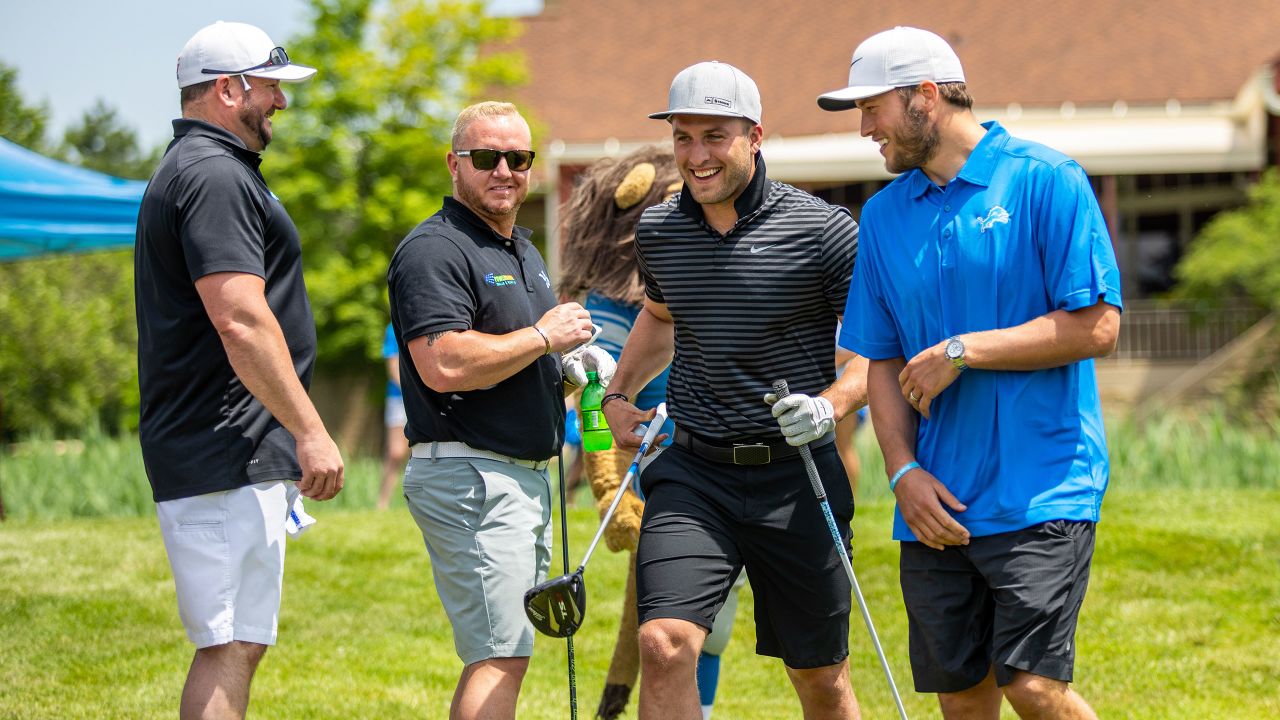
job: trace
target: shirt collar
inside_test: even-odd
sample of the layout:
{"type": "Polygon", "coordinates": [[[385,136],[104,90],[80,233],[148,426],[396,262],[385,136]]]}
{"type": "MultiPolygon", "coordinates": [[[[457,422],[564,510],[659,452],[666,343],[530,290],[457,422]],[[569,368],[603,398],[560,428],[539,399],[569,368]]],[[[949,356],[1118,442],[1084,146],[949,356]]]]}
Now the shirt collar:
{"type": "Polygon", "coordinates": [[[240,138],[226,129],[202,120],[187,118],[179,118],[172,121],[175,142],[187,136],[209,138],[233,151],[233,153],[256,168],[261,164],[261,154],[248,149],[240,138]]]}
{"type": "Polygon", "coordinates": [[[512,238],[507,238],[496,231],[486,222],[467,206],[451,196],[444,196],[442,208],[447,214],[467,224],[487,238],[499,243],[505,243],[511,240],[529,242],[532,234],[530,229],[520,226],[513,226],[512,238]]]}
{"type": "MultiPolygon", "coordinates": [[[[1009,140],[1009,133],[996,121],[989,121],[981,124],[987,131],[965,161],[956,178],[972,184],[985,187],[989,186],[997,164],[997,158],[1009,140]]],[[[921,168],[914,168],[908,180],[908,193],[913,198],[918,198],[925,194],[933,184],[921,168]]]]}
{"type": "MultiPolygon", "coordinates": [[[[754,156],[754,169],[753,176],[748,185],[735,201],[735,210],[739,221],[754,213],[763,206],[767,195],[768,181],[766,175],[766,166],[761,153],[757,151],[754,156]]],[[[705,222],[705,214],[701,205],[692,196],[686,185],[681,190],[679,201],[679,207],[682,212],[689,216],[699,220],[705,222]]]]}

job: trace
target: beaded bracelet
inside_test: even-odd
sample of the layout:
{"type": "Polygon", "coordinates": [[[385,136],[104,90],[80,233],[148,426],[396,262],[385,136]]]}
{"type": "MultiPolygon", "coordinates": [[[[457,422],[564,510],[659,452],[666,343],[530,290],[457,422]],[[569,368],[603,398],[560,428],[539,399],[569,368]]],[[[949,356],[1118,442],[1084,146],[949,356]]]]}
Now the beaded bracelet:
{"type": "Polygon", "coordinates": [[[623,393],[616,392],[614,393],[609,393],[603,396],[600,403],[601,410],[609,401],[615,399],[621,399],[630,402],[629,397],[623,393]]]}

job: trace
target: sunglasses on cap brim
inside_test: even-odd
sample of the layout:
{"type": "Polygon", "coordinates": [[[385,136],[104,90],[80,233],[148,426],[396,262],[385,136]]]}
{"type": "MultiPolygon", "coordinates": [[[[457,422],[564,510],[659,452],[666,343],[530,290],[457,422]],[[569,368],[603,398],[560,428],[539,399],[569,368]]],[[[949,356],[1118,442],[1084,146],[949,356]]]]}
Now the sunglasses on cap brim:
{"type": "Polygon", "coordinates": [[[237,70],[230,70],[212,69],[206,68],[201,70],[201,74],[218,75],[231,75],[240,74],[272,67],[289,65],[290,63],[288,55],[284,48],[277,46],[271,50],[267,61],[251,67],[237,70]]]}
{"type": "Polygon", "coordinates": [[[469,157],[474,167],[479,170],[492,170],[496,168],[500,157],[505,159],[509,170],[515,172],[525,171],[531,168],[536,153],[531,150],[513,150],[503,151],[491,149],[473,149],[469,150],[456,151],[455,155],[462,157],[469,157]]]}

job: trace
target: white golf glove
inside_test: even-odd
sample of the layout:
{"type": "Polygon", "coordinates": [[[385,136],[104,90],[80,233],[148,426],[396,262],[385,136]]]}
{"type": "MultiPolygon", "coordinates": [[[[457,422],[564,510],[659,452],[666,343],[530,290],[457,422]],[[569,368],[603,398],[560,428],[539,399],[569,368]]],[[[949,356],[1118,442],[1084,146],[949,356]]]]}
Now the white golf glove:
{"type": "Polygon", "coordinates": [[[587,371],[595,371],[601,386],[607,386],[616,371],[616,363],[609,352],[597,346],[592,345],[575,349],[562,356],[562,366],[564,375],[570,383],[579,387],[584,387],[588,384],[587,371]]]}
{"type": "Polygon", "coordinates": [[[774,393],[769,393],[764,396],[765,403],[771,406],[773,415],[777,420],[788,444],[796,447],[815,441],[833,430],[835,426],[834,411],[832,403],[824,397],[799,394],[792,394],[780,401],[774,393]]]}

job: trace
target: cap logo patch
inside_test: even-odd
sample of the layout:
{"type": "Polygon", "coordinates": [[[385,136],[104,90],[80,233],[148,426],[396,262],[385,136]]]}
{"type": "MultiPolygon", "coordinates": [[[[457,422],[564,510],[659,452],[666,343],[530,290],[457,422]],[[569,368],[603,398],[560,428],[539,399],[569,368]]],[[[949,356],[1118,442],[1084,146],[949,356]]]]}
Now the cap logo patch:
{"type": "Polygon", "coordinates": [[[708,104],[719,105],[728,108],[732,107],[732,102],[726,99],[712,96],[704,96],[704,102],[708,104]]]}

